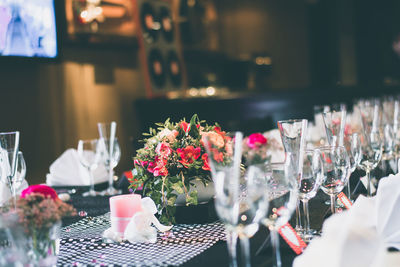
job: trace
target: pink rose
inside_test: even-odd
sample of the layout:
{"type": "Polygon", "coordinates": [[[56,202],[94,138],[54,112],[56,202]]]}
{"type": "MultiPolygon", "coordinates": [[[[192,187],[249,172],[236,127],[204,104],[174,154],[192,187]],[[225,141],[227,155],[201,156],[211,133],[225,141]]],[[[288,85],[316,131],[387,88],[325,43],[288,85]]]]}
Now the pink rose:
{"type": "Polygon", "coordinates": [[[23,198],[33,193],[39,193],[45,196],[46,198],[49,197],[55,200],[59,199],[57,194],[55,190],[52,188],[46,185],[32,185],[22,191],[20,197],[23,198]]]}
{"type": "Polygon", "coordinates": [[[212,145],[218,148],[220,148],[224,147],[225,143],[224,137],[218,133],[216,132],[202,132],[201,135],[201,141],[204,146],[205,143],[207,139],[211,144],[212,145]]]}
{"type": "Polygon", "coordinates": [[[170,147],[168,143],[162,142],[158,144],[155,150],[155,152],[163,158],[168,158],[169,155],[171,155],[173,150],[170,147]]]}
{"type": "Polygon", "coordinates": [[[252,148],[253,149],[258,147],[267,143],[267,138],[266,138],[260,133],[253,133],[248,137],[247,142],[248,147],[252,148]]]}
{"type": "Polygon", "coordinates": [[[167,176],[168,174],[168,169],[166,168],[167,160],[161,158],[157,156],[156,155],[154,162],[150,162],[148,165],[148,166],[147,170],[155,176],[155,177],[160,176],[167,176]]]}

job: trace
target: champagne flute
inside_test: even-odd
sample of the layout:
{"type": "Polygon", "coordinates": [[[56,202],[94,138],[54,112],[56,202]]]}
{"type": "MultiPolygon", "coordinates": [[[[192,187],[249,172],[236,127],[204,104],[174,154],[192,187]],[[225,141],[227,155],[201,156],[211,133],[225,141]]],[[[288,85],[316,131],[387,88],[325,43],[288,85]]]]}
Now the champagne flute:
{"type": "Polygon", "coordinates": [[[323,113],[323,119],[325,127],[327,138],[329,145],[341,145],[342,147],[344,140],[345,129],[346,117],[346,107],[344,104],[340,104],[340,106],[339,110],[333,109],[329,111],[323,113]]]}
{"type": "MultiPolygon", "coordinates": [[[[23,154],[21,151],[18,151],[17,155],[16,166],[16,172],[13,178],[13,190],[16,191],[12,193],[15,197],[18,190],[22,184],[25,178],[26,174],[26,163],[24,159],[23,154]]],[[[14,152],[8,152],[9,154],[14,152]]]]}
{"type": "Polygon", "coordinates": [[[112,121],[111,123],[98,123],[98,129],[100,137],[99,141],[100,141],[102,146],[103,152],[103,158],[105,166],[108,168],[109,182],[109,186],[105,193],[105,194],[110,195],[118,194],[120,192],[113,187],[113,180],[114,174],[113,169],[117,166],[120,159],[121,153],[117,138],[116,137],[116,122],[112,121]]]}
{"type": "Polygon", "coordinates": [[[93,171],[97,168],[100,161],[101,154],[100,147],[99,143],[97,139],[93,139],[91,140],[79,140],[78,145],[78,149],[77,149],[80,162],[86,168],[87,168],[89,176],[90,186],[89,192],[85,193],[84,196],[96,196],[97,194],[95,190],[94,189],[94,182],[93,171]]]}
{"type": "Polygon", "coordinates": [[[266,216],[262,223],[269,229],[271,237],[271,242],[273,247],[274,263],[276,267],[282,267],[279,246],[279,239],[278,230],[289,221],[291,215],[296,208],[298,201],[298,193],[299,189],[298,186],[296,162],[290,153],[286,153],[286,157],[284,162],[276,163],[272,163],[268,165],[268,171],[266,172],[269,196],[270,199],[268,211],[266,216]]]}
{"type": "Polygon", "coordinates": [[[299,190],[299,197],[303,204],[304,216],[304,230],[302,234],[302,238],[307,242],[311,241],[317,231],[310,229],[310,224],[308,203],[310,199],[314,198],[320,186],[324,181],[323,169],[322,164],[321,155],[320,150],[316,149],[314,150],[306,150],[304,154],[303,174],[301,178],[299,190]]]}
{"type": "Polygon", "coordinates": [[[381,117],[381,113],[380,106],[378,101],[365,101],[361,102],[359,107],[362,123],[363,129],[361,139],[361,148],[362,150],[360,164],[359,163],[360,168],[366,172],[367,180],[367,195],[371,197],[371,181],[370,172],[377,167],[382,158],[383,144],[382,135],[379,128],[381,117]]]}
{"type": "MultiPolygon", "coordinates": [[[[297,179],[300,179],[302,174],[303,154],[305,147],[308,121],[304,119],[297,119],[293,120],[288,120],[278,121],[278,126],[285,151],[290,153],[293,160],[292,164],[297,177],[297,179]]],[[[302,233],[303,229],[301,222],[300,201],[298,199],[296,209],[296,224],[295,228],[297,232],[302,233]]],[[[300,180],[298,180],[299,184],[300,180]]]]}
{"type": "Polygon", "coordinates": [[[321,187],[322,191],[330,196],[331,211],[333,215],[336,211],[336,195],[342,191],[347,182],[348,174],[350,167],[350,161],[345,147],[341,146],[325,146],[317,148],[320,150],[322,159],[322,164],[324,179],[323,184],[322,182],[321,187]]]}
{"type": "Polygon", "coordinates": [[[14,201],[14,205],[16,205],[16,190],[15,186],[14,179],[16,172],[17,160],[17,156],[19,148],[19,143],[20,133],[18,130],[13,132],[8,132],[0,133],[0,141],[1,157],[1,161],[2,179],[6,180],[11,192],[14,201]]]}
{"type": "Polygon", "coordinates": [[[224,224],[227,232],[227,242],[230,259],[230,266],[237,266],[236,251],[237,236],[240,239],[243,257],[245,266],[250,266],[250,253],[249,238],[253,236],[257,231],[259,221],[264,218],[268,207],[268,199],[266,178],[263,164],[255,165],[250,165],[241,172],[242,144],[243,136],[242,132],[228,133],[225,137],[226,145],[222,148],[212,143],[212,139],[205,138],[205,146],[207,153],[215,189],[215,205],[216,211],[221,220],[224,224]],[[224,160],[221,160],[221,155],[224,155],[224,160]]]}
{"type": "Polygon", "coordinates": [[[347,194],[350,201],[352,201],[351,196],[351,192],[350,179],[351,175],[359,165],[361,160],[362,147],[361,146],[361,141],[358,133],[354,133],[350,135],[345,135],[344,145],[345,145],[349,157],[350,163],[350,167],[346,186],[347,188],[347,194]]]}

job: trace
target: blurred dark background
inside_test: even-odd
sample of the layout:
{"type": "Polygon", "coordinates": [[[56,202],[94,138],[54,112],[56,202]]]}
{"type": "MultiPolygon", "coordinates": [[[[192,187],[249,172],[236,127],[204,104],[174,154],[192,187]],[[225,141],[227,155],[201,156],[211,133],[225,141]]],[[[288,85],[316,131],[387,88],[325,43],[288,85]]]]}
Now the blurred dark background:
{"type": "Polygon", "coordinates": [[[302,118],[312,119],[313,105],[346,102],[349,106],[356,98],[400,93],[400,58],[395,52],[393,45],[400,33],[400,2],[396,0],[373,1],[369,0],[289,0],[285,1],[267,0],[188,0],[172,1],[174,22],[180,32],[180,46],[187,77],[185,87],[179,91],[165,91],[156,98],[149,97],[144,78],[145,70],[140,61],[140,50],[136,37],[113,40],[94,41],[86,35],[82,38],[70,38],[65,19],[65,1],[57,1],[57,16],[60,39],[60,57],[56,60],[32,60],[16,58],[0,58],[0,86],[1,90],[0,107],[0,131],[21,130],[21,149],[25,155],[28,167],[27,178],[30,183],[44,182],[49,165],[67,148],[76,147],[78,140],[98,137],[96,122],[116,120],[118,124],[117,132],[123,152],[120,164],[116,169],[119,173],[132,167],[132,157],[141,133],[150,125],[170,117],[175,120],[197,113],[201,119],[219,122],[227,130],[240,129],[247,132],[268,130],[275,127],[277,119],[302,118]]]}

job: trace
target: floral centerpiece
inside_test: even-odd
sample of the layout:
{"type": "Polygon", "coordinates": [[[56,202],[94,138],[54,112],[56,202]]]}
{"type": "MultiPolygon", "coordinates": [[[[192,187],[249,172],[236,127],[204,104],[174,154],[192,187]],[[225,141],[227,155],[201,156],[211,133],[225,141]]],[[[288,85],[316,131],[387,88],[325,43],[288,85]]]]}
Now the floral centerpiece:
{"type": "Polygon", "coordinates": [[[144,147],[138,150],[134,162],[133,177],[130,179],[131,187],[135,192],[138,188],[142,190],[142,195],[151,197],[156,204],[159,214],[159,218],[162,223],[175,223],[175,204],[178,194],[185,194],[186,205],[197,205],[198,201],[198,194],[195,184],[196,179],[206,186],[211,182],[210,168],[208,164],[208,155],[205,150],[204,143],[206,136],[220,151],[217,161],[223,161],[226,155],[225,146],[228,139],[225,132],[221,130],[219,124],[209,125],[204,121],[200,121],[197,115],[194,115],[188,123],[184,119],[178,122],[172,122],[168,119],[163,123],[156,123],[157,129],[150,128],[149,133],[142,134],[147,137],[143,140],[144,147]]]}
{"type": "Polygon", "coordinates": [[[3,207],[1,211],[3,215],[10,215],[8,218],[16,217],[16,222],[12,221],[7,222],[10,224],[13,223],[10,227],[17,236],[22,234],[17,232],[22,229],[24,240],[19,240],[19,242],[23,242],[29,262],[37,264],[41,266],[53,265],[57,259],[55,255],[56,249],[56,241],[58,229],[61,227],[61,219],[66,216],[72,216],[76,214],[75,209],[70,205],[65,203],[59,199],[57,194],[54,189],[45,185],[32,185],[21,192],[21,196],[16,201],[12,201],[3,207]]]}

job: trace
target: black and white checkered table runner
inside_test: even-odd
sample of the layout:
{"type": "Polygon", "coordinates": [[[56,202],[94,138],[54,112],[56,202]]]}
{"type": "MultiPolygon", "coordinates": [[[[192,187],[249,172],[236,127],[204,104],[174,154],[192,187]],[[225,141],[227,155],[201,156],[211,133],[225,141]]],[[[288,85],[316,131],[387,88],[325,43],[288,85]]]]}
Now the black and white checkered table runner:
{"type": "Polygon", "coordinates": [[[220,240],[225,240],[225,232],[223,224],[219,222],[207,224],[185,224],[175,225],[169,233],[159,233],[156,243],[152,244],[148,243],[132,243],[128,242],[116,243],[107,243],[102,238],[103,231],[110,227],[109,212],[107,214],[95,217],[88,217],[76,223],[62,229],[61,234],[61,243],[57,266],[156,266],[178,266],[206,250],[220,240]]]}

